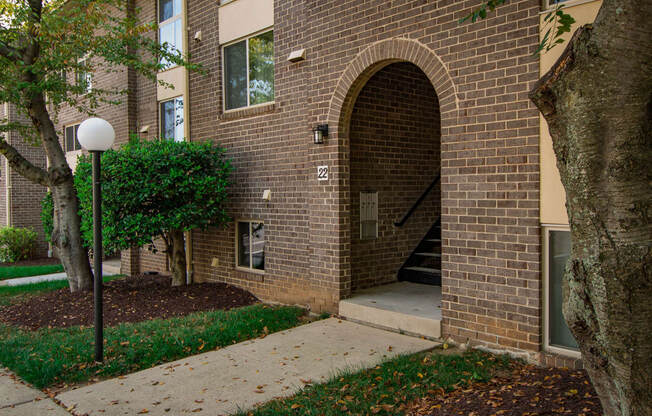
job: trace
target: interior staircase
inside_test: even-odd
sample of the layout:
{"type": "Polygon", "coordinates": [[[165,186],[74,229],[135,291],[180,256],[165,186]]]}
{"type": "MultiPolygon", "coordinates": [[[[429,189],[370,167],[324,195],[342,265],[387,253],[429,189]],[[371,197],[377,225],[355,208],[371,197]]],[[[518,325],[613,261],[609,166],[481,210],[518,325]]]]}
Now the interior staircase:
{"type": "Polygon", "coordinates": [[[432,285],[441,286],[441,217],[439,217],[401,267],[398,272],[398,280],[432,285]]]}

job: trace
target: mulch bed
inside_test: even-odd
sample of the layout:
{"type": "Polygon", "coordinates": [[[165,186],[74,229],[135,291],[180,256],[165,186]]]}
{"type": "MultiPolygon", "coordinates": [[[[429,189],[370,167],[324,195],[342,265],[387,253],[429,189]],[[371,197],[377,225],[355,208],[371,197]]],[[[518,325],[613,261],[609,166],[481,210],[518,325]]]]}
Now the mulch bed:
{"type": "Polygon", "coordinates": [[[40,258],[36,259],[22,260],[17,262],[9,263],[0,263],[0,267],[19,266],[29,266],[52,265],[59,264],[61,263],[59,259],[53,257],[51,258],[40,258]]]}
{"type": "Polygon", "coordinates": [[[493,378],[489,383],[476,383],[469,387],[461,388],[446,394],[424,398],[414,403],[409,415],[414,416],[455,416],[459,415],[470,416],[527,416],[550,415],[597,416],[603,415],[599,400],[585,371],[556,368],[541,368],[536,366],[515,364],[511,375],[493,378]]]}
{"type": "MultiPolygon", "coordinates": [[[[103,296],[104,326],[113,326],[120,323],[144,321],[155,318],[166,318],[186,315],[194,312],[216,310],[225,310],[257,303],[258,299],[247,291],[222,283],[203,283],[186,286],[172,287],[170,276],[139,276],[116,280],[104,284],[103,296]]],[[[93,325],[93,292],[72,293],[66,288],[31,297],[22,302],[0,308],[0,321],[33,330],[49,327],[67,327],[81,325],[93,325]]]]}

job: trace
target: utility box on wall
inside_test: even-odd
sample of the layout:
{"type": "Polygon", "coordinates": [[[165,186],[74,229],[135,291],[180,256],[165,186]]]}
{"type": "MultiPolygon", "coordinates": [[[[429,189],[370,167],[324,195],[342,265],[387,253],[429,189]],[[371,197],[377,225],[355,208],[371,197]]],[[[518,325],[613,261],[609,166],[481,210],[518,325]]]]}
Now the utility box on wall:
{"type": "Polygon", "coordinates": [[[360,193],[360,239],[363,240],[378,239],[378,191],[364,191],[360,193]]]}

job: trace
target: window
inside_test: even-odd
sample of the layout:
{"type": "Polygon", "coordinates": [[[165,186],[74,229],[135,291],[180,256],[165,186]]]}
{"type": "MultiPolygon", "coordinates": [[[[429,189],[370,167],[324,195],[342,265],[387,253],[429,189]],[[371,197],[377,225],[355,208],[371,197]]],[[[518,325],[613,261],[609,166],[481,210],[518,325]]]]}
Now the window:
{"type": "Polygon", "coordinates": [[[228,110],[270,102],[274,100],[274,68],[273,45],[273,30],[253,36],[223,48],[224,63],[225,109],[228,110]]]}
{"type": "Polygon", "coordinates": [[[546,336],[545,344],[547,348],[551,349],[560,348],[563,350],[577,350],[578,345],[568,327],[562,313],[562,304],[563,300],[562,287],[562,280],[571,247],[570,232],[566,230],[558,229],[547,229],[545,234],[546,240],[545,248],[546,262],[544,269],[546,284],[546,336]]]}
{"type": "Polygon", "coordinates": [[[551,8],[555,5],[557,4],[564,3],[571,0],[547,0],[547,1],[543,3],[546,7],[547,8],[551,8]]]}
{"type": "Polygon", "coordinates": [[[79,124],[65,127],[64,136],[64,141],[65,151],[68,152],[72,151],[81,150],[81,146],[77,138],[77,133],[79,128],[79,124]]]}
{"type": "MultiPolygon", "coordinates": [[[[92,74],[86,70],[87,58],[83,58],[78,61],[79,66],[81,67],[76,70],[76,85],[80,87],[84,88],[87,93],[92,90],[92,74]]],[[[65,76],[65,70],[62,75],[65,76]]]]}
{"type": "MultiPolygon", "coordinates": [[[[169,52],[177,51],[183,54],[182,21],[182,0],[159,0],[159,43],[162,45],[167,43],[169,52]]],[[[175,66],[162,57],[161,64],[168,68],[175,66]]]]}
{"type": "Polygon", "coordinates": [[[183,141],[185,136],[184,125],[184,120],[183,97],[179,97],[166,101],[160,102],[160,122],[161,138],[166,140],[183,141]]]}
{"type": "Polygon", "coordinates": [[[237,224],[237,266],[241,268],[264,271],[265,251],[264,224],[259,221],[239,221],[237,224]]]}

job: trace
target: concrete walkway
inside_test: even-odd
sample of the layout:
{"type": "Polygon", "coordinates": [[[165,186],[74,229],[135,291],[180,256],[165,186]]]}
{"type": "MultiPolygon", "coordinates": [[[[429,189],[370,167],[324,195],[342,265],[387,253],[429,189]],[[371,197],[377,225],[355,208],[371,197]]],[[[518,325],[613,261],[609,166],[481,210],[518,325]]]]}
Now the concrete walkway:
{"type": "Polygon", "coordinates": [[[5,416],[70,416],[70,414],[40,391],[30,387],[16,379],[9,371],[0,369],[0,415],[5,416]]]}
{"type": "Polygon", "coordinates": [[[428,350],[438,345],[434,342],[377,329],[331,318],[271,335],[191,357],[114,379],[59,394],[57,398],[76,415],[133,415],[138,413],[152,415],[221,415],[249,409],[255,405],[278,397],[291,395],[310,383],[323,383],[340,371],[367,368],[396,355],[428,350]]]}
{"type": "MultiPolygon", "coordinates": [[[[64,272],[63,272],[49,274],[9,279],[0,281],[0,286],[17,286],[56,280],[66,280],[68,275],[64,272]]],[[[112,276],[120,273],[120,259],[116,260],[111,260],[103,262],[102,271],[103,276],[112,276]]]]}

